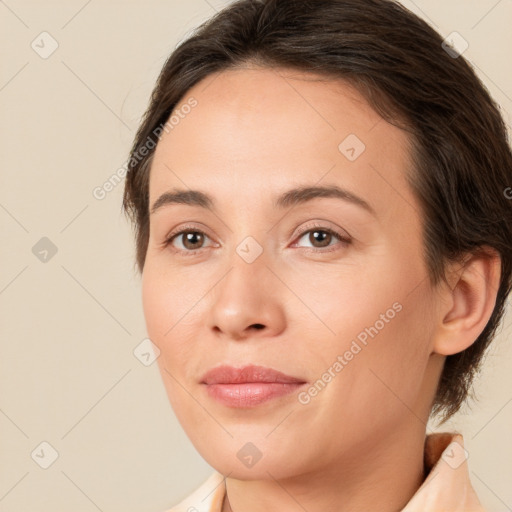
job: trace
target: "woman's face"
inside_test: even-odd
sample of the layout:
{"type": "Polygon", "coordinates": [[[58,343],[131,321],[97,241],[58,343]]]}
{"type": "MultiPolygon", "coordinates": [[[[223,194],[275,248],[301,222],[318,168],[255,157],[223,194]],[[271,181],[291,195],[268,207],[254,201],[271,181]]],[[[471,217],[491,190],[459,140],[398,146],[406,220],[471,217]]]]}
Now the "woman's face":
{"type": "Polygon", "coordinates": [[[164,193],[183,191],[189,194],[174,201],[168,196],[151,215],[149,244],[143,274],[143,304],[149,337],[161,351],[158,362],[169,399],[184,430],[205,460],[220,472],[244,479],[284,478],[350,461],[355,464],[371,459],[393,439],[424,429],[440,370],[439,356],[431,356],[432,321],[436,304],[422,255],[420,208],[404,178],[410,167],[407,135],[378,116],[352,87],[340,82],[321,82],[288,70],[242,69],[211,75],[191,89],[176,108],[177,115],[157,145],[150,175],[150,209],[164,193]],[[207,385],[203,381],[205,372],[222,365],[240,368],[251,364],[270,368],[296,378],[298,384],[207,385]],[[320,187],[337,187],[338,192],[320,192],[320,187]],[[308,187],[316,187],[310,192],[289,192],[308,187]],[[193,192],[208,195],[212,204],[193,192]]]}

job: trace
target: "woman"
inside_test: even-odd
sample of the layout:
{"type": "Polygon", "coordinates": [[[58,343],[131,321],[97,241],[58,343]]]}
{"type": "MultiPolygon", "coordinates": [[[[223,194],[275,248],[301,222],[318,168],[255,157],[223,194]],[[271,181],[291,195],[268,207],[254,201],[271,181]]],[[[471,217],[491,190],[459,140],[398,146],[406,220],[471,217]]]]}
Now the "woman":
{"type": "Polygon", "coordinates": [[[337,511],[341,510],[426,511],[483,510],[470,482],[462,436],[456,433],[429,434],[426,427],[429,416],[441,413],[445,421],[463,405],[482,356],[500,322],[511,285],[512,208],[503,191],[512,183],[512,156],[499,110],[458,50],[406,9],[389,0],[240,0],[223,9],[171,54],[161,73],[133,145],[123,205],[135,224],[138,267],[142,274],[144,312],[149,336],[160,352],[159,366],[172,408],[194,446],[216,473],[171,511],[337,511]]]}

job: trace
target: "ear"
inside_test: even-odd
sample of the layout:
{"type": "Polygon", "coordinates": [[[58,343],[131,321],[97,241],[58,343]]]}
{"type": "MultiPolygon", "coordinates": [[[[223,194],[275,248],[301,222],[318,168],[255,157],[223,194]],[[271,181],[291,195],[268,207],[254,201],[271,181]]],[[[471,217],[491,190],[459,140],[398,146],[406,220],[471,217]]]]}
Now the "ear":
{"type": "Polygon", "coordinates": [[[501,261],[498,253],[493,249],[483,246],[478,253],[466,255],[462,263],[448,265],[447,283],[440,285],[440,299],[433,342],[433,352],[443,355],[450,355],[463,351],[474,343],[485,327],[493,311],[499,286],[501,270],[501,261]]]}

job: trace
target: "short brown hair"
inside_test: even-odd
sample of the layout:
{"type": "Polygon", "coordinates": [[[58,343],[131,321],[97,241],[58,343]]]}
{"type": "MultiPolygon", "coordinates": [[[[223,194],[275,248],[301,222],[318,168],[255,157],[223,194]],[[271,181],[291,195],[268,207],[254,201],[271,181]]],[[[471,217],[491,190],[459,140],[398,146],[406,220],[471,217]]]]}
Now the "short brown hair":
{"type": "Polygon", "coordinates": [[[159,139],[154,131],[166,123],[178,103],[190,88],[210,74],[252,63],[271,68],[289,68],[347,82],[355,86],[382,117],[410,132],[414,166],[407,178],[419,202],[423,216],[424,257],[433,285],[443,278],[447,261],[458,261],[463,254],[478,252],[484,245],[495,249],[501,257],[501,276],[495,307],[488,323],[476,341],[463,352],[447,356],[431,413],[444,412],[443,422],[457,412],[468,395],[474,377],[480,366],[483,353],[492,339],[502,318],[506,299],[511,289],[512,255],[512,204],[504,192],[512,183],[512,158],[505,125],[498,107],[465,59],[447,51],[440,35],[426,23],[393,0],[239,0],[232,3],[203,24],[174,50],[163,67],[131,149],[122,207],[134,223],[136,240],[136,258],[139,271],[143,271],[149,236],[149,173],[154,149],[140,159],[140,149],[150,141],[154,148],[159,139]]]}

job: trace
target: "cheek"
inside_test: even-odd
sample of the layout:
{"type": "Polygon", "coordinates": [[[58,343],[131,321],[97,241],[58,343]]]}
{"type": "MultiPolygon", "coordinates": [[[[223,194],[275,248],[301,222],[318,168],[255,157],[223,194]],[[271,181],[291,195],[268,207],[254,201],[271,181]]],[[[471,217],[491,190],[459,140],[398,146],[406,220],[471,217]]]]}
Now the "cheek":
{"type": "Polygon", "coordinates": [[[142,298],[144,315],[148,334],[151,339],[161,350],[164,348],[162,343],[165,338],[165,334],[172,326],[172,319],[168,313],[174,310],[172,301],[173,295],[167,292],[168,287],[164,279],[160,278],[157,271],[150,261],[146,261],[144,272],[142,278],[142,298]]]}
{"type": "Polygon", "coordinates": [[[425,323],[425,310],[421,306],[426,306],[420,293],[415,293],[402,300],[403,309],[381,332],[378,336],[371,341],[372,345],[368,353],[368,358],[365,365],[361,370],[361,386],[366,385],[367,400],[373,400],[374,412],[378,412],[388,426],[397,425],[404,422],[418,423],[424,415],[425,394],[429,391],[426,387],[430,350],[431,326],[425,323]]]}
{"type": "Polygon", "coordinates": [[[142,278],[142,302],[147,331],[150,338],[158,347],[161,352],[161,358],[170,371],[178,366],[180,361],[187,357],[191,347],[186,334],[189,329],[194,315],[194,306],[200,299],[200,295],[190,285],[190,281],[185,278],[180,278],[176,272],[172,273],[168,269],[163,270],[151,261],[147,261],[142,278]]]}
{"type": "MultiPolygon", "coordinates": [[[[195,402],[191,401],[190,396],[185,390],[189,388],[186,374],[188,367],[187,363],[194,360],[194,344],[190,342],[194,337],[190,325],[194,309],[193,290],[183,284],[183,280],[176,277],[176,273],[169,273],[165,267],[158,266],[151,260],[146,262],[142,279],[142,301],[147,333],[152,342],[159,348],[160,352],[157,362],[162,379],[169,401],[180,422],[188,415],[195,402]]],[[[186,423],[183,427],[191,428],[186,423]]]]}
{"type": "Polygon", "coordinates": [[[318,351],[319,343],[310,343],[303,355],[311,364],[311,374],[313,382],[319,379],[317,398],[310,397],[312,402],[334,404],[327,407],[335,417],[351,412],[363,420],[372,416],[376,410],[382,411],[382,418],[408,412],[404,404],[412,405],[419,393],[430,352],[430,341],[432,333],[432,292],[422,270],[416,265],[403,265],[396,259],[377,266],[363,266],[330,274],[327,279],[325,268],[316,274],[309,274],[301,289],[298,280],[294,285],[307,298],[319,319],[312,319],[316,326],[317,335],[309,334],[308,339],[321,338],[322,351],[318,351]],[[321,384],[327,381],[324,392],[321,384]]]}
{"type": "MultiPolygon", "coordinates": [[[[289,311],[292,327],[294,322],[302,328],[310,328],[316,330],[316,337],[321,336],[327,346],[332,345],[333,349],[342,350],[350,345],[351,340],[359,335],[362,341],[370,336],[365,329],[375,330],[372,326],[376,325],[378,332],[386,329],[399,315],[405,287],[396,277],[399,273],[385,265],[377,265],[374,257],[373,261],[327,267],[322,266],[314,267],[305,263],[304,268],[298,267],[294,273],[284,277],[298,299],[289,302],[289,311]],[[389,279],[390,274],[395,275],[395,279],[389,279]]],[[[312,349],[316,349],[318,345],[313,344],[312,349]]]]}

